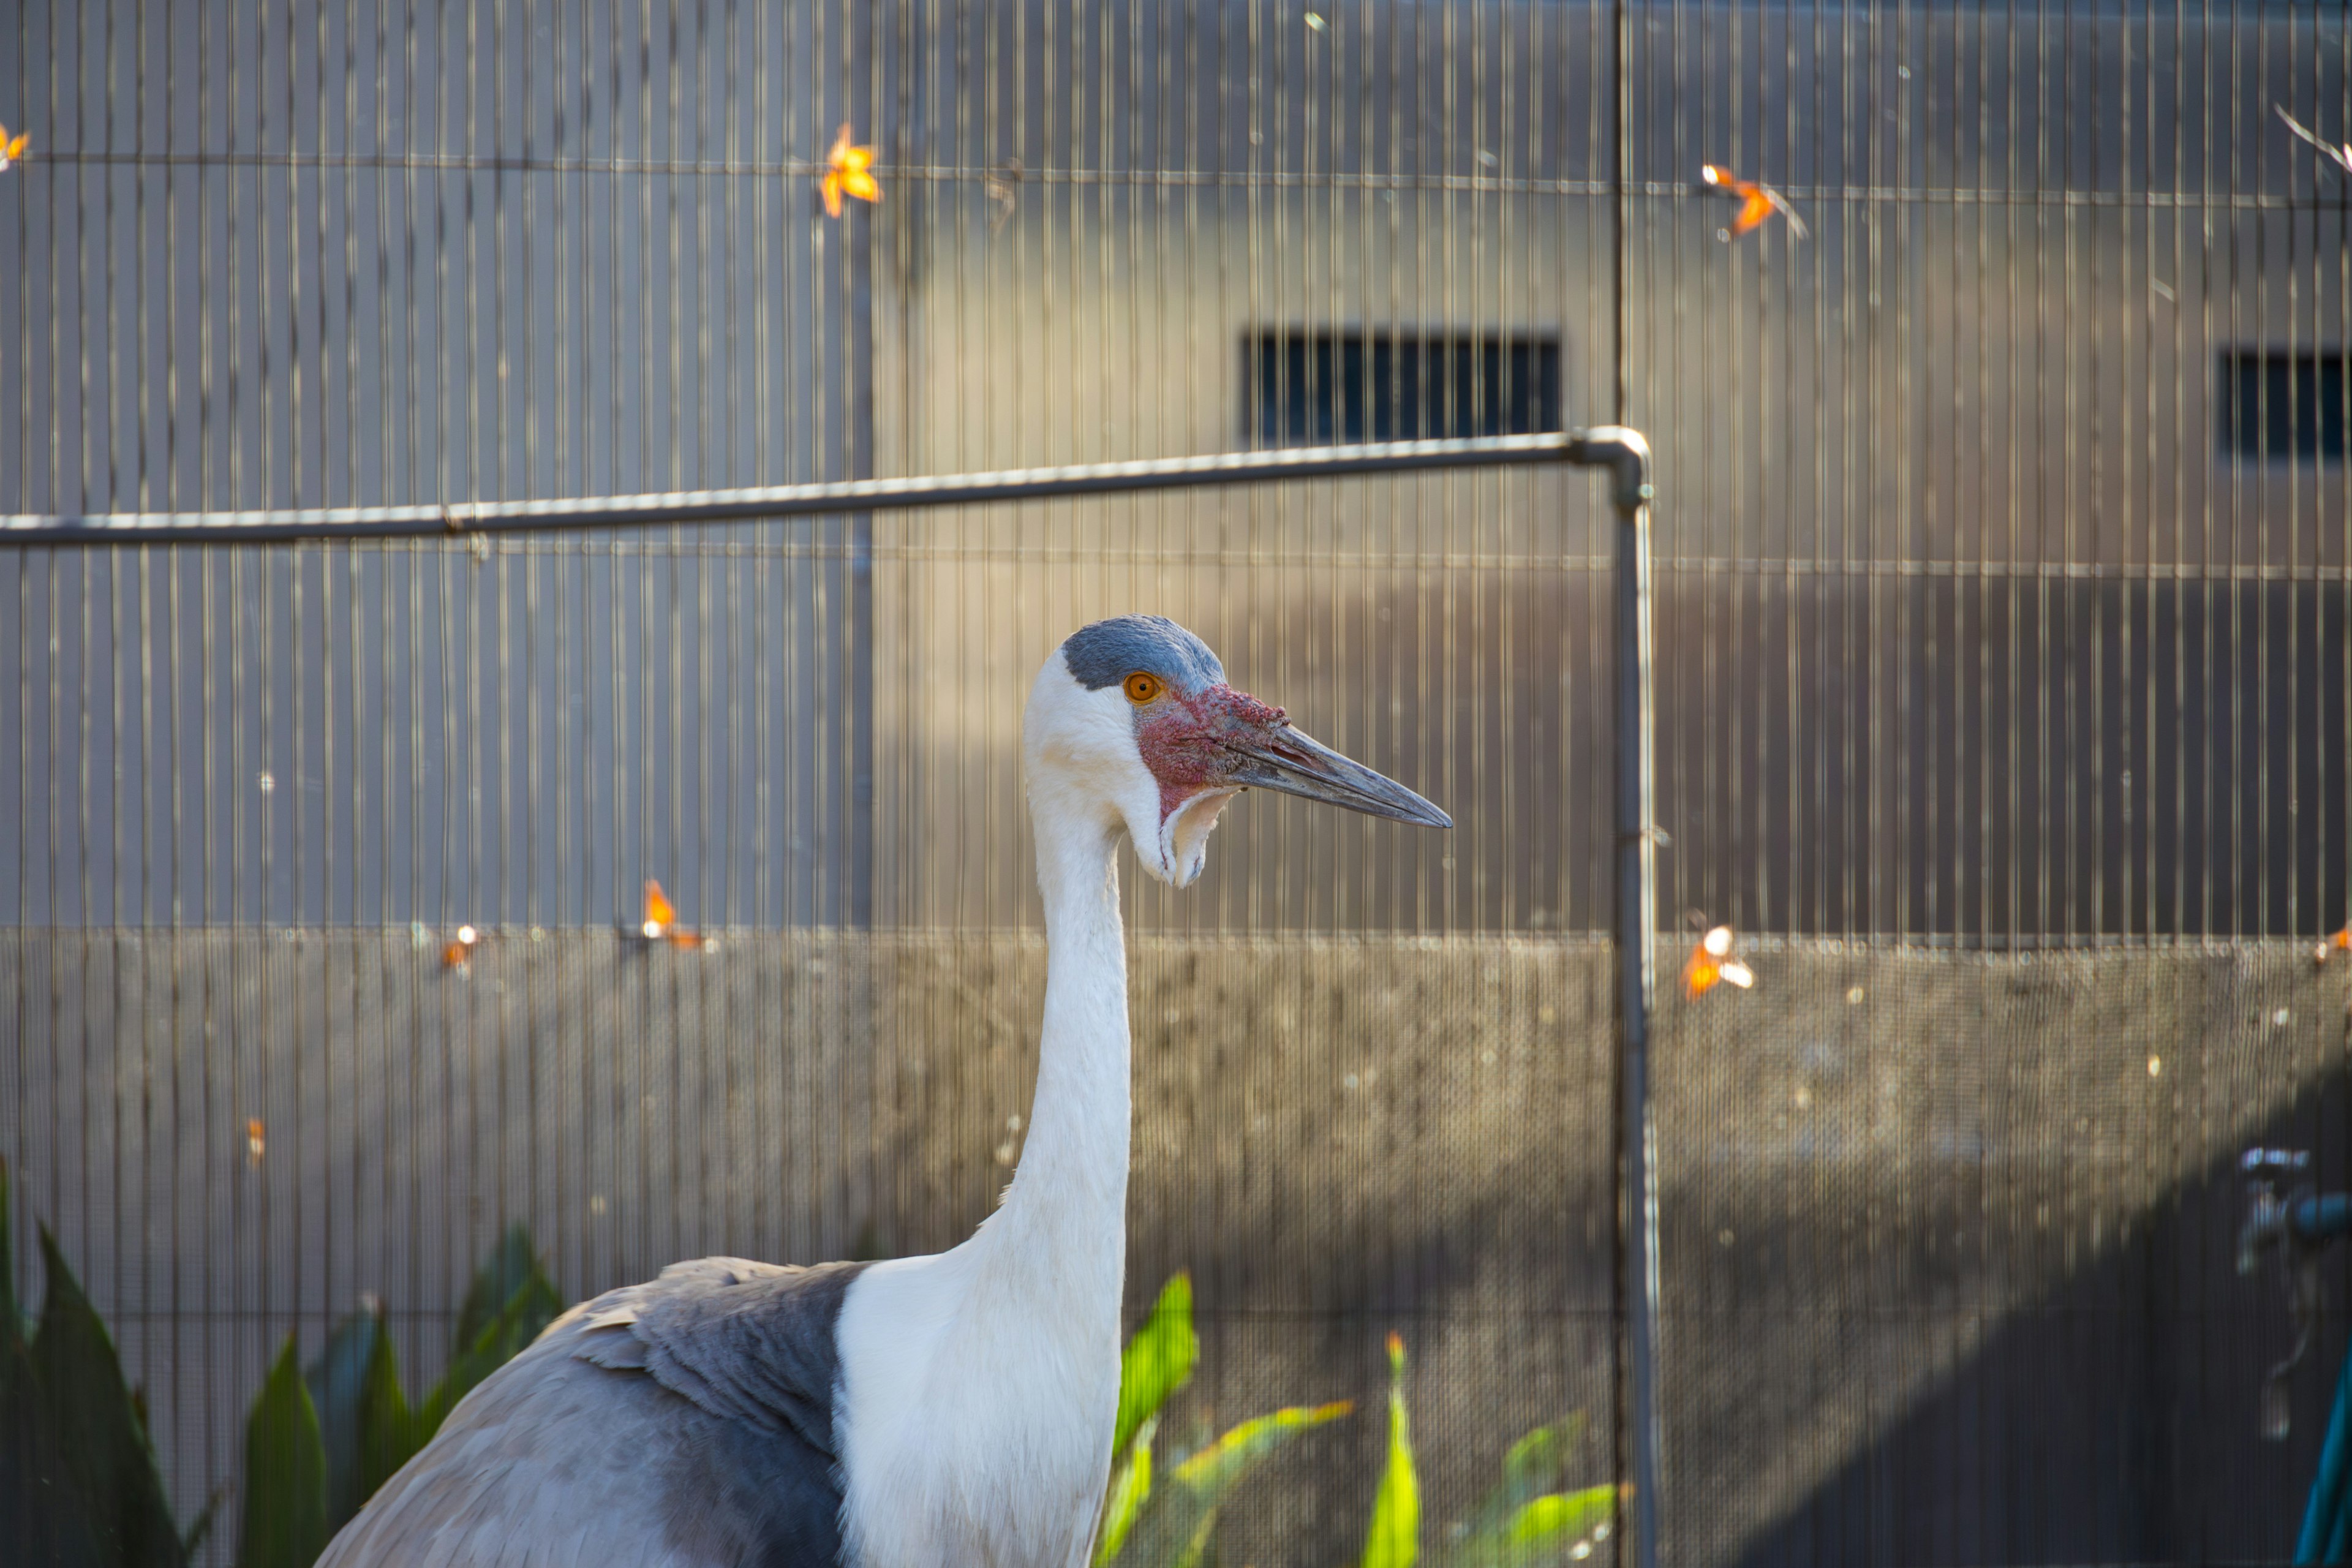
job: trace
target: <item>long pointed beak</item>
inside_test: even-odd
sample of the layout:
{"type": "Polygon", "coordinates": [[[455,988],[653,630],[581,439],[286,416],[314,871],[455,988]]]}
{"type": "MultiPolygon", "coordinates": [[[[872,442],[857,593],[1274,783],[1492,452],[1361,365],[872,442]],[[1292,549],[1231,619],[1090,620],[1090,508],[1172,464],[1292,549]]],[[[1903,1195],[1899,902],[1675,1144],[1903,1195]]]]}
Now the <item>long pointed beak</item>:
{"type": "Polygon", "coordinates": [[[1298,730],[1286,725],[1234,748],[1242,762],[1230,777],[1233,784],[1276,791],[1330,804],[1371,816],[1422,826],[1451,828],[1451,816],[1412,790],[1320,743],[1298,730]]]}

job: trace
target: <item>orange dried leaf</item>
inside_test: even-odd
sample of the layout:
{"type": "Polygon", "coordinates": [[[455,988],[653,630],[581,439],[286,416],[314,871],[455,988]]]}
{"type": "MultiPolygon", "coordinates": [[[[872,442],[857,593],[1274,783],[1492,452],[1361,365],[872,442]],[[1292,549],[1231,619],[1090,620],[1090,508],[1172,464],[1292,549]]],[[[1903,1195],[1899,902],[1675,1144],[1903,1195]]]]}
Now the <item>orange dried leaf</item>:
{"type": "Polygon", "coordinates": [[[1682,978],[1686,995],[1694,1000],[1725,981],[1741,989],[1750,988],[1754,982],[1753,973],[1746,963],[1730,956],[1736,934],[1729,925],[1721,925],[1708,929],[1695,946],[1684,968],[1682,978]]]}
{"type": "Polygon", "coordinates": [[[1686,995],[1695,999],[1714,987],[1721,978],[1720,965],[1703,952],[1695,952],[1682,973],[1686,995]]]}
{"type": "Polygon", "coordinates": [[[4,172],[21,160],[27,151],[29,141],[28,133],[19,132],[11,138],[5,124],[0,124],[0,172],[4,172]]]}
{"type": "Polygon", "coordinates": [[[827,165],[819,185],[827,216],[837,218],[842,216],[844,195],[874,204],[881,200],[880,185],[869,169],[876,155],[875,148],[853,145],[851,124],[844,122],[827,156],[827,165]]]}
{"type": "Polygon", "coordinates": [[[660,938],[676,921],[677,910],[664,894],[657,880],[649,878],[645,885],[643,932],[649,940],[660,938]]]}
{"type": "Polygon", "coordinates": [[[446,968],[461,971],[467,965],[482,935],[473,925],[466,924],[457,928],[454,940],[445,946],[442,952],[442,961],[446,968]]]}
{"type": "Polygon", "coordinates": [[[260,1118],[249,1118],[246,1124],[247,1142],[249,1163],[257,1164],[265,1153],[265,1141],[264,1123],[260,1118]]]}
{"type": "Polygon", "coordinates": [[[1702,166],[1702,181],[1716,193],[1738,200],[1741,206],[1722,236],[1727,240],[1745,236],[1765,224],[1777,212],[1788,219],[1791,234],[1800,240],[1807,237],[1809,231],[1786,199],[1776,190],[1759,182],[1740,178],[1721,166],[1707,164],[1702,166]]]}

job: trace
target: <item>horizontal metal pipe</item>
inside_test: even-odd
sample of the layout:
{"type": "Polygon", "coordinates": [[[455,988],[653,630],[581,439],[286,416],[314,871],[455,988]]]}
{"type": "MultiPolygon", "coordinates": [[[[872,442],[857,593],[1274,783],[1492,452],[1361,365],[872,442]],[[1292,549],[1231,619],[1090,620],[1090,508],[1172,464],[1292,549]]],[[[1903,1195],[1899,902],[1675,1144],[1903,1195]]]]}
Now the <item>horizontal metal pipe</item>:
{"type": "Polygon", "coordinates": [[[16,514],[0,518],[0,544],[62,546],[413,537],[610,528],[991,503],[1408,471],[1555,462],[1612,468],[1617,505],[1628,505],[1629,487],[1647,489],[1647,448],[1637,433],[1614,427],[1547,434],[1270,450],[948,476],[863,479],[802,485],[605,497],[333,509],[180,513],[16,514]]]}

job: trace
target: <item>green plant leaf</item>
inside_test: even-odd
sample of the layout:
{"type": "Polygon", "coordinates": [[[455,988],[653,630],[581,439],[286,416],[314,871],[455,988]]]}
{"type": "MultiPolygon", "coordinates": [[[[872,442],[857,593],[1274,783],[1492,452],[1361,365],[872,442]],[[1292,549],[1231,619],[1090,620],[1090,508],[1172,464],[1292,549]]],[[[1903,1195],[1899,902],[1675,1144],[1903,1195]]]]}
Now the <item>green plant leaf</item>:
{"type": "Polygon", "coordinates": [[[110,1550],[58,1434],[51,1429],[50,1415],[35,1369],[32,1346],[17,1318],[15,1333],[0,1341],[0,1521],[7,1521],[16,1538],[12,1543],[30,1562],[58,1564],[60,1568],[108,1568],[120,1562],[120,1553],[110,1550]]]}
{"type": "Polygon", "coordinates": [[[327,1460],[316,1412],[297,1360],[293,1337],[289,1335],[248,1417],[246,1448],[244,1501],[236,1568],[310,1568],[331,1539],[327,1515],[327,1460]]]}
{"type": "Polygon", "coordinates": [[[316,1412],[327,1462],[327,1517],[331,1531],[340,1529],[415,1450],[415,1417],[399,1383],[396,1353],[379,1306],[373,1304],[337,1325],[323,1353],[304,1376],[316,1412]]]}
{"type": "Polygon", "coordinates": [[[1500,1479],[1450,1533],[1457,1540],[1486,1538],[1507,1527],[1530,1500],[1565,1487],[1569,1462],[1581,1444],[1587,1419],[1580,1410],[1554,1425],[1534,1428],[1519,1439],[1507,1453],[1500,1479]]]}
{"type": "Polygon", "coordinates": [[[1607,1482],[1575,1491],[1545,1495],[1531,1500],[1514,1521],[1508,1538],[1512,1546],[1533,1552],[1570,1548],[1614,1518],[1616,1488],[1607,1482]]]}
{"type": "Polygon", "coordinates": [[[42,1317],[29,1336],[14,1287],[9,1194],[5,1168],[0,1166],[0,1534],[28,1561],[67,1568],[181,1568],[186,1554],[165,1499],[138,1395],[125,1384],[112,1341],[46,1228],[38,1237],[47,1279],[42,1317]]]}
{"type": "Polygon", "coordinates": [[[1192,1324],[1192,1295],[1189,1274],[1181,1270],[1167,1281],[1150,1316],[1129,1342],[1122,1355],[1120,1388],[1112,1453],[1115,1461],[1123,1456],[1132,1437],[1145,1421],[1155,1415],[1169,1398],[1189,1380],[1198,1359],[1198,1342],[1192,1324]]]}
{"type": "Polygon", "coordinates": [[[1412,1568],[1418,1556],[1421,1501],[1402,1385],[1405,1354],[1402,1337],[1391,1331],[1387,1343],[1392,1378],[1389,1402],[1390,1427],[1387,1460],[1377,1492],[1362,1562],[1363,1568],[1412,1568]]]}
{"type": "Polygon", "coordinates": [[[1128,1458],[1118,1468],[1107,1494],[1102,1532],[1094,1561],[1098,1565],[1108,1563],[1118,1552],[1152,1489],[1152,1441],[1157,1417],[1148,1418],[1135,1435],[1128,1458]]]}
{"type": "Polygon", "coordinates": [[[86,1500],[76,1489],[62,1450],[45,1427],[43,1405],[32,1369],[29,1347],[20,1336],[16,1343],[0,1349],[0,1517],[13,1535],[12,1550],[22,1552],[26,1561],[66,1568],[113,1568],[121,1556],[102,1543],[86,1500]]]}
{"type": "Polygon", "coordinates": [[[1238,1484],[1268,1456],[1306,1431],[1345,1416],[1353,1409],[1349,1401],[1319,1405],[1285,1408],[1240,1424],[1169,1471],[1163,1483],[1155,1487],[1116,1559],[1120,1568],[1194,1568],[1205,1552],[1220,1508],[1238,1484]]]}
{"type": "Polygon", "coordinates": [[[478,1268],[461,1307],[452,1340],[452,1356],[461,1356],[478,1344],[486,1329],[501,1318],[519,1290],[543,1275],[527,1226],[518,1221],[510,1226],[478,1268]]]}
{"type": "Polygon", "coordinates": [[[44,1482],[51,1509],[77,1512],[101,1562],[146,1568],[184,1563],[182,1542],[163,1490],[151,1444],[109,1333],[75,1279],[53,1237],[44,1228],[38,1237],[47,1280],[40,1321],[21,1364],[24,1380],[10,1399],[29,1395],[25,1426],[38,1447],[26,1470],[44,1482]]]}
{"type": "Polygon", "coordinates": [[[1545,1568],[1571,1562],[1575,1547],[1590,1539],[1614,1518],[1616,1498],[1614,1486],[1604,1483],[1573,1491],[1548,1493],[1530,1499],[1509,1518],[1490,1529],[1462,1540],[1448,1559],[1449,1568],[1545,1568]]]}
{"type": "Polygon", "coordinates": [[[0,1355],[24,1342],[25,1322],[15,1289],[13,1274],[14,1255],[11,1219],[10,1183],[5,1160],[0,1160],[0,1355]]]}
{"type": "MultiPolygon", "coordinates": [[[[412,1433],[418,1447],[430,1439],[453,1407],[475,1386],[528,1345],[563,1310],[560,1295],[534,1260],[504,1306],[484,1322],[471,1341],[459,1343],[443,1377],[415,1409],[412,1433]]],[[[509,1233],[509,1245],[522,1233],[520,1226],[509,1233]]]]}
{"type": "Polygon", "coordinates": [[[1237,1482],[1267,1456],[1306,1430],[1346,1416],[1353,1410],[1352,1401],[1339,1401],[1320,1405],[1286,1407],[1240,1424],[1175,1468],[1171,1478],[1214,1503],[1221,1503],[1237,1482]]]}
{"type": "MultiPolygon", "coordinates": [[[[410,1407],[400,1384],[395,1352],[389,1332],[377,1334],[362,1388],[359,1430],[358,1475],[353,1512],[419,1450],[428,1434],[421,1432],[418,1415],[410,1407]]],[[[346,1521],[334,1520],[336,1529],[346,1521]]]]}
{"type": "Polygon", "coordinates": [[[379,1342],[386,1339],[379,1314],[365,1310],[342,1320],[331,1333],[325,1350],[305,1373],[305,1383],[314,1409],[327,1466],[326,1507],[330,1527],[338,1527],[354,1513],[366,1494],[360,1492],[360,1447],[368,1376],[379,1342]]]}

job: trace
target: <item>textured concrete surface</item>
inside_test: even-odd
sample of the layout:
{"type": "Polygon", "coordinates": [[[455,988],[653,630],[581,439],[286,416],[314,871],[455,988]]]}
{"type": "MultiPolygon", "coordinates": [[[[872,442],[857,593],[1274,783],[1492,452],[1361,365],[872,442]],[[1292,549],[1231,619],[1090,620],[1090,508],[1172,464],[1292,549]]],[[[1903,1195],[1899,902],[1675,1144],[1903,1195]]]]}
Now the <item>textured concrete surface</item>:
{"type": "MultiPolygon", "coordinates": [[[[1664,1248],[1669,1549],[1679,1563],[1818,1559],[1830,1545],[1911,1561],[2276,1552],[2323,1409],[2325,1371],[2312,1372],[2288,1451],[2253,1442],[2253,1384],[2285,1336],[2275,1297],[2231,1271],[2231,1153],[2259,1132],[2345,1151],[2307,1109],[2344,1064],[2347,965],[2320,970],[2296,943],[1997,956],[1805,942],[1750,943],[1757,989],[1664,1004],[1657,1076],[1664,1248]],[[2229,1480],[2235,1509],[2190,1507],[2180,1475],[2229,1480]]],[[[529,1220],[572,1297],[710,1251],[802,1261],[950,1246],[988,1212],[1018,1155],[1033,1068],[1044,947],[1026,935],[722,933],[715,952],[646,946],[608,931],[496,931],[463,977],[408,931],[0,933],[0,1063],[26,1289],[33,1216],[55,1226],[151,1396],[163,1459],[183,1510],[236,1472],[241,1409],[289,1328],[312,1343],[366,1292],[388,1304],[412,1380],[434,1371],[471,1261],[508,1220],[529,1220]]],[[[1149,939],[1133,950],[1137,1110],[1129,1304],[1139,1310],[1171,1269],[1192,1268],[1203,1317],[1204,1366],[1171,1425],[1178,1439],[1282,1402],[1380,1398],[1383,1332],[1405,1332],[1433,1527],[1467,1509],[1511,1438],[1569,1410],[1609,1407],[1612,1237],[1609,950],[1583,940],[1149,939]]],[[[1364,1418],[1306,1440],[1261,1480],[1227,1524],[1230,1562],[1311,1563],[1354,1554],[1382,1435],[1364,1418]]],[[[1606,1436],[1587,1442],[1580,1469],[1606,1473],[1606,1436]]]]}

